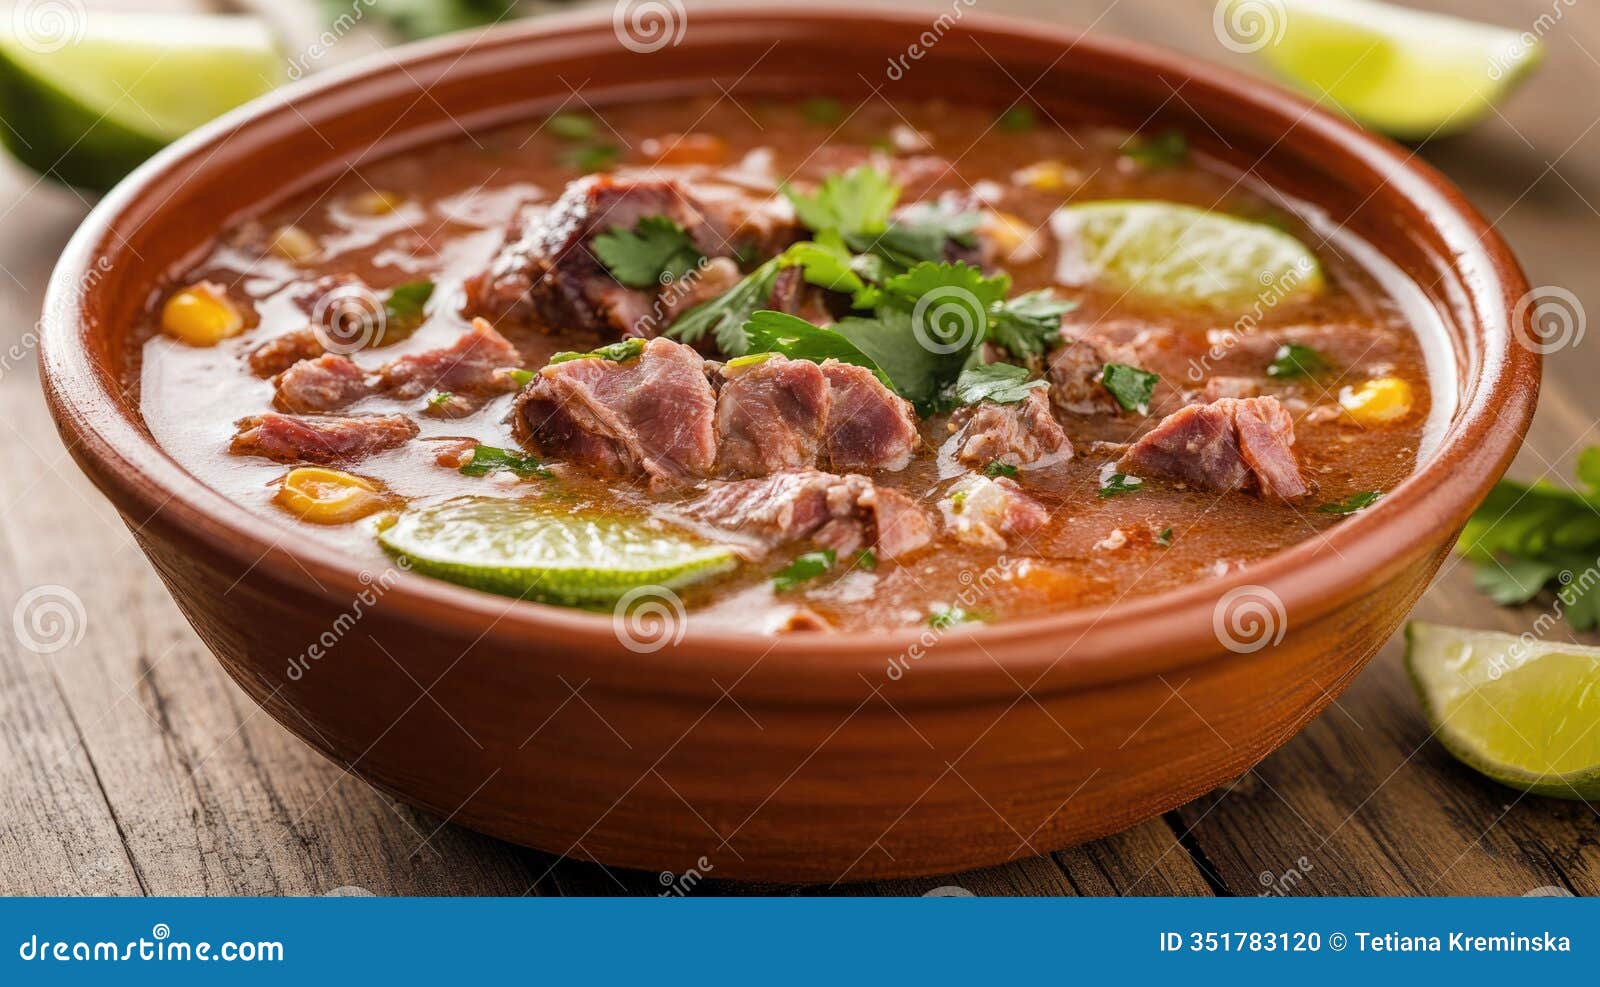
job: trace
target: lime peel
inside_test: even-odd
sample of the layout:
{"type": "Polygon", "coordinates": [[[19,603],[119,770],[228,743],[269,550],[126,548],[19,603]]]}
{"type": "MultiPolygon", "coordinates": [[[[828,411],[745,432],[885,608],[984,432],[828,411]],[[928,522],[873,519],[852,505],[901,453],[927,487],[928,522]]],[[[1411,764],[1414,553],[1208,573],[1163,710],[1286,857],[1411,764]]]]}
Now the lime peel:
{"type": "Polygon", "coordinates": [[[1407,626],[1407,666],[1429,722],[1441,742],[1456,759],[1497,782],[1527,792],[1561,798],[1589,800],[1600,798],[1600,648],[1487,632],[1416,622],[1407,626]]]}

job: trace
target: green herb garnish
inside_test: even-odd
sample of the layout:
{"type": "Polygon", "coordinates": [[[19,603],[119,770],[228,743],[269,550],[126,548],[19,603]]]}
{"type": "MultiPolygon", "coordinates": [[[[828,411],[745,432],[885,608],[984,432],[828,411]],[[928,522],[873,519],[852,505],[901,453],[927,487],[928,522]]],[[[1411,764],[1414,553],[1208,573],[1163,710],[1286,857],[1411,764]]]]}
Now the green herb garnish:
{"type": "Polygon", "coordinates": [[[794,206],[797,218],[804,226],[819,233],[830,229],[844,236],[881,233],[886,227],[901,190],[886,172],[863,164],[844,173],[829,174],[811,193],[800,193],[786,186],[784,192],[794,206]]]}
{"type": "Polygon", "coordinates": [[[821,363],[830,358],[869,369],[888,387],[894,386],[882,369],[847,337],[834,329],[816,326],[795,316],[770,310],[754,312],[744,328],[751,349],[758,353],[779,353],[789,358],[821,363]]]}
{"type": "Polygon", "coordinates": [[[780,260],[775,258],[762,264],[722,295],[695,306],[676,320],[664,333],[667,337],[689,344],[698,343],[709,331],[724,355],[732,357],[745,354],[750,347],[744,326],[755,312],[767,306],[773,282],[780,269],[780,260]]]}
{"type": "Polygon", "coordinates": [[[646,345],[647,341],[637,337],[632,337],[585,352],[564,351],[553,354],[548,361],[551,365],[582,359],[596,358],[619,363],[639,357],[646,345]]]}
{"type": "Polygon", "coordinates": [[[1156,545],[1163,547],[1168,547],[1172,544],[1173,538],[1173,529],[1170,527],[1166,527],[1159,532],[1156,538],[1156,545]]]}
{"type": "Polygon", "coordinates": [[[398,341],[408,337],[420,327],[425,317],[425,305],[434,292],[434,283],[430,281],[415,281],[401,284],[391,289],[384,303],[384,315],[380,333],[373,345],[382,345],[398,341]]]}
{"type": "Polygon", "coordinates": [[[621,156],[620,148],[612,144],[592,144],[574,150],[567,157],[567,162],[573,167],[586,174],[610,169],[621,156]]]}
{"type": "Polygon", "coordinates": [[[819,125],[831,125],[836,124],[844,117],[844,109],[839,100],[832,98],[820,97],[807,100],[800,105],[800,113],[807,122],[819,125]]]}
{"type": "Polygon", "coordinates": [[[947,629],[956,625],[974,620],[964,609],[954,606],[940,608],[932,612],[927,619],[928,626],[937,630],[947,629]]]}
{"type": "Polygon", "coordinates": [[[1322,353],[1314,348],[1296,343],[1289,343],[1279,347],[1266,372],[1268,376],[1277,379],[1314,378],[1323,376],[1332,370],[1332,365],[1322,353]]]}
{"type": "Polygon", "coordinates": [[[878,564],[875,552],[871,548],[861,550],[857,555],[855,561],[856,566],[864,571],[871,572],[876,570],[878,564]]]}
{"type": "Polygon", "coordinates": [[[1061,317],[1077,307],[1076,301],[1056,298],[1050,290],[1046,289],[1023,294],[1002,303],[992,312],[989,322],[989,341],[1003,347],[1014,356],[1024,359],[1039,356],[1062,341],[1061,317]]]}
{"type": "Polygon", "coordinates": [[[452,401],[454,397],[453,393],[448,391],[437,391],[427,400],[427,406],[435,408],[441,407],[452,401]]]}
{"type": "Polygon", "coordinates": [[[860,253],[876,256],[898,267],[911,267],[920,261],[943,261],[949,243],[971,248],[977,244],[975,234],[984,217],[978,212],[955,212],[930,204],[920,203],[908,207],[887,222],[881,230],[848,232],[845,238],[850,247],[860,253]]]}
{"type": "Polygon", "coordinates": [[[1020,104],[1007,109],[999,119],[998,125],[1002,130],[1015,133],[1029,131],[1035,128],[1037,121],[1033,108],[1025,104],[1020,104]]]}
{"type": "Polygon", "coordinates": [[[820,551],[806,553],[797,557],[787,566],[774,575],[773,581],[774,589],[778,591],[787,591],[799,584],[824,574],[833,567],[837,555],[832,548],[820,551]]]}
{"type": "Polygon", "coordinates": [[[997,478],[1001,477],[1014,478],[1018,476],[1019,470],[1017,466],[999,461],[991,461],[984,469],[984,475],[991,478],[997,478]]]}
{"type": "Polygon", "coordinates": [[[325,17],[330,26],[336,27],[353,17],[358,20],[367,9],[406,40],[414,40],[494,23],[509,15],[517,0],[361,0],[360,6],[354,7],[346,0],[322,0],[325,17]]]}
{"type": "Polygon", "coordinates": [[[999,404],[1010,404],[1025,400],[1033,390],[1049,386],[1043,379],[1029,380],[1029,372],[1026,368],[1006,363],[993,363],[974,366],[962,371],[955,385],[955,397],[961,404],[971,405],[986,400],[999,404]]]}
{"type": "Polygon", "coordinates": [[[1137,492],[1142,488],[1142,480],[1138,477],[1118,472],[1113,472],[1103,478],[1098,492],[1100,498],[1107,499],[1123,494],[1137,492]]]}
{"type": "Polygon", "coordinates": [[[545,129],[555,137],[569,141],[585,141],[591,138],[596,131],[596,125],[592,118],[584,114],[566,111],[551,114],[545,121],[545,129]]]}
{"type": "Polygon", "coordinates": [[[1321,513],[1341,515],[1348,515],[1353,514],[1370,506],[1382,497],[1382,491],[1370,490],[1354,493],[1343,499],[1338,501],[1322,505],[1316,508],[1316,512],[1321,513]]]}
{"type": "Polygon", "coordinates": [[[1159,379],[1158,375],[1126,364],[1108,363],[1103,368],[1100,379],[1102,384],[1124,410],[1144,414],[1148,413],[1148,407],[1159,379]]]}
{"type": "Polygon", "coordinates": [[[1189,145],[1184,135],[1176,130],[1169,130],[1153,136],[1133,135],[1122,144],[1120,151],[1122,156],[1148,169],[1157,169],[1175,166],[1185,162],[1189,155],[1189,145]]]}
{"type": "Polygon", "coordinates": [[[504,374],[520,388],[526,387],[538,375],[533,371],[521,368],[502,368],[500,372],[504,374]]]}
{"type": "Polygon", "coordinates": [[[458,472],[468,476],[483,476],[499,470],[507,470],[524,479],[536,477],[548,479],[554,475],[535,457],[491,446],[479,445],[474,448],[472,459],[460,468],[458,472]]]}
{"type": "Polygon", "coordinates": [[[683,227],[668,217],[653,215],[640,218],[631,232],[618,226],[593,238],[592,247],[596,255],[618,282],[633,288],[654,288],[665,282],[679,278],[699,263],[704,257],[683,227]]]}

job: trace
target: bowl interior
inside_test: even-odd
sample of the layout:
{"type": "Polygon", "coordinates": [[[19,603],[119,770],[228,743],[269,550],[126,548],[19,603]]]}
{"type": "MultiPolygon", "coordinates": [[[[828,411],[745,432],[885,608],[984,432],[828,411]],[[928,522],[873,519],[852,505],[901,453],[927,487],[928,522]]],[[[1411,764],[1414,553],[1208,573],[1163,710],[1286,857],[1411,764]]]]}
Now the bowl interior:
{"type": "MultiPolygon", "coordinates": [[[[724,99],[824,94],[847,101],[938,97],[1006,108],[1026,96],[1057,120],[1182,130],[1197,149],[1254,182],[1315,206],[1329,222],[1375,246],[1416,283],[1444,320],[1457,383],[1455,415],[1426,465],[1375,509],[1240,573],[1095,613],[1069,612],[955,633],[996,642],[1078,633],[1088,662],[1099,647],[1126,663],[1126,647],[1110,647],[1111,633],[1135,628],[1152,642],[1150,668],[1210,650],[1210,604],[1236,585],[1271,582],[1293,615],[1320,613],[1398,571],[1425,543],[1460,525],[1513,455],[1532,408],[1538,357],[1513,343],[1510,313],[1527,286],[1502,242],[1448,184],[1402,149],[1365,135],[1273,87],[1159,51],[1054,29],[967,15],[927,47],[927,17],[884,12],[766,8],[693,13],[679,41],[646,54],[623,46],[607,17],[556,17],[417,46],[290,87],[197,132],[152,160],[104,201],[66,252],[47,303],[43,372],[60,425],[85,468],[133,522],[180,528],[210,551],[291,576],[307,565],[336,597],[360,588],[355,569],[302,533],[247,512],[210,491],[156,448],[138,415],[138,395],[121,387],[140,313],[176,270],[192,262],[223,227],[367,161],[548,110],[577,97],[596,104],[676,94],[727,94],[724,99]]],[[[407,575],[394,590],[400,603],[438,620],[514,635],[550,627],[596,642],[610,637],[609,619],[527,603],[507,611],[503,600],[407,575]]],[[[916,632],[773,645],[810,662],[904,646],[916,632]]],[[[708,653],[747,653],[748,636],[691,630],[689,643],[708,653]]]]}

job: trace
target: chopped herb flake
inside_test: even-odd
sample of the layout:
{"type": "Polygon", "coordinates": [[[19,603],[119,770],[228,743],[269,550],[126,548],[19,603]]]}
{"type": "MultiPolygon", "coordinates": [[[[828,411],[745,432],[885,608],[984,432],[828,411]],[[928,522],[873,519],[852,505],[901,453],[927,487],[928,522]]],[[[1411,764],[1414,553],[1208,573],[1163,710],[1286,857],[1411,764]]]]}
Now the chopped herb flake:
{"type": "Polygon", "coordinates": [[[1326,375],[1332,368],[1332,364],[1316,349],[1296,343],[1288,343],[1278,348],[1273,360],[1266,370],[1268,376],[1277,379],[1316,378],[1326,375]]]}
{"type": "Polygon", "coordinates": [[[415,281],[401,284],[391,289],[384,304],[384,319],[380,343],[395,342],[408,336],[416,330],[424,320],[426,304],[434,292],[434,283],[430,281],[415,281]]]}
{"type": "Polygon", "coordinates": [[[537,376],[535,372],[521,368],[503,368],[501,372],[514,382],[519,388],[526,387],[537,376]]]}
{"type": "Polygon", "coordinates": [[[1122,156],[1148,169],[1157,169],[1175,166],[1185,162],[1189,155],[1189,146],[1183,134],[1175,130],[1169,130],[1153,136],[1135,135],[1124,142],[1121,148],[1122,156]]]}
{"type": "Polygon", "coordinates": [[[1339,501],[1322,505],[1315,509],[1319,513],[1345,515],[1353,514],[1370,506],[1382,497],[1382,491],[1369,490],[1355,493],[1339,501]]]}
{"type": "Polygon", "coordinates": [[[976,619],[962,608],[954,606],[938,608],[930,614],[927,620],[928,626],[937,630],[947,629],[956,625],[972,621],[976,619]]]}
{"type": "Polygon", "coordinates": [[[633,337],[603,346],[591,351],[584,352],[566,351],[556,353],[550,357],[549,364],[557,364],[582,359],[596,358],[619,363],[639,357],[646,345],[645,339],[633,337]]]}
{"type": "Polygon", "coordinates": [[[1019,472],[1018,466],[998,461],[993,461],[988,464],[983,471],[985,476],[992,478],[1004,477],[1015,478],[1019,472]]]}
{"type": "Polygon", "coordinates": [[[1173,541],[1173,529],[1169,526],[1160,531],[1156,538],[1156,545],[1163,547],[1169,547],[1173,541]]]}
{"type": "Polygon", "coordinates": [[[536,457],[485,445],[479,445],[474,448],[471,460],[460,468],[458,472],[468,476],[483,476],[499,470],[507,470],[524,479],[536,477],[547,479],[554,477],[536,457]]]}
{"type": "Polygon", "coordinates": [[[1138,477],[1118,472],[1112,472],[1102,480],[1099,490],[1099,495],[1102,499],[1106,499],[1123,494],[1136,492],[1142,488],[1142,480],[1138,477]]]}
{"type": "Polygon", "coordinates": [[[1101,373],[1101,383],[1123,409],[1144,414],[1148,413],[1148,407],[1159,379],[1158,375],[1126,364],[1107,363],[1101,373]]]}
{"type": "Polygon", "coordinates": [[[1037,123],[1037,118],[1033,108],[1025,104],[1019,104],[1008,109],[1000,118],[998,122],[999,126],[1002,130],[1015,133],[1030,131],[1034,129],[1037,123]]]}
{"type": "Polygon", "coordinates": [[[586,174],[610,169],[619,159],[621,152],[617,146],[610,144],[592,144],[577,149],[568,155],[567,162],[573,167],[586,174]]]}
{"type": "Polygon", "coordinates": [[[441,407],[449,403],[454,397],[453,393],[446,391],[438,391],[433,394],[427,402],[429,407],[441,407]]]}
{"type": "Polygon", "coordinates": [[[864,571],[871,572],[876,570],[878,564],[875,552],[871,549],[863,549],[858,554],[855,561],[855,566],[864,571]]]}
{"type": "Polygon", "coordinates": [[[776,573],[773,579],[774,589],[778,591],[787,591],[802,583],[825,573],[832,568],[836,560],[835,550],[828,549],[820,551],[805,553],[795,558],[788,566],[776,573]]]}
{"type": "Polygon", "coordinates": [[[545,120],[545,127],[555,137],[569,141],[584,141],[590,139],[597,129],[593,118],[583,114],[563,111],[553,114],[545,120]]]}
{"type": "Polygon", "coordinates": [[[820,97],[807,100],[800,105],[800,113],[807,122],[819,125],[834,125],[841,121],[844,115],[844,109],[839,100],[825,97],[820,97]]]}

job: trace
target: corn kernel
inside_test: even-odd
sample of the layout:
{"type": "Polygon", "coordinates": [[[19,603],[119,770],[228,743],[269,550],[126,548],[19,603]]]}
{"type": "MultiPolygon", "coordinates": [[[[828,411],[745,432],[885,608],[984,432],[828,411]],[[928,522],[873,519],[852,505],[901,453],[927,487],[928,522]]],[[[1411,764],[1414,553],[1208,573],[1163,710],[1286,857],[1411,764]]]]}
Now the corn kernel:
{"type": "Polygon", "coordinates": [[[271,253],[295,263],[305,263],[315,259],[320,252],[320,247],[317,241],[310,233],[295,225],[288,225],[276,230],[268,244],[268,249],[271,253]]]}
{"type": "Polygon", "coordinates": [[[293,470],[282,481],[276,499],[281,506],[301,519],[318,524],[342,524],[352,522],[384,508],[387,502],[371,481],[342,471],[319,467],[301,467],[293,470]]]}
{"type": "Polygon", "coordinates": [[[241,332],[245,327],[243,315],[227,296],[223,287],[210,282],[201,282],[172,295],[164,305],[161,316],[161,327],[168,334],[186,343],[196,346],[209,346],[241,332]]]}
{"type": "Polygon", "coordinates": [[[1000,258],[1011,263],[1022,263],[1038,259],[1043,256],[1036,232],[1030,224],[1013,214],[996,211],[987,211],[978,230],[994,246],[1000,258]]]}
{"type": "Polygon", "coordinates": [[[1357,386],[1347,386],[1339,393],[1339,401],[1348,416],[1362,426],[1380,426],[1392,424],[1406,418],[1413,409],[1413,392],[1409,381],[1393,376],[1368,380],[1357,386]]]}
{"type": "Polygon", "coordinates": [[[1058,193],[1070,191],[1082,183],[1083,177],[1077,169],[1056,160],[1043,160],[1035,163],[1015,172],[1012,177],[1013,183],[1041,192],[1058,193]]]}
{"type": "Polygon", "coordinates": [[[404,201],[404,197],[397,193],[379,190],[371,190],[354,196],[349,202],[349,208],[359,214],[371,216],[383,216],[394,212],[404,201]]]}

